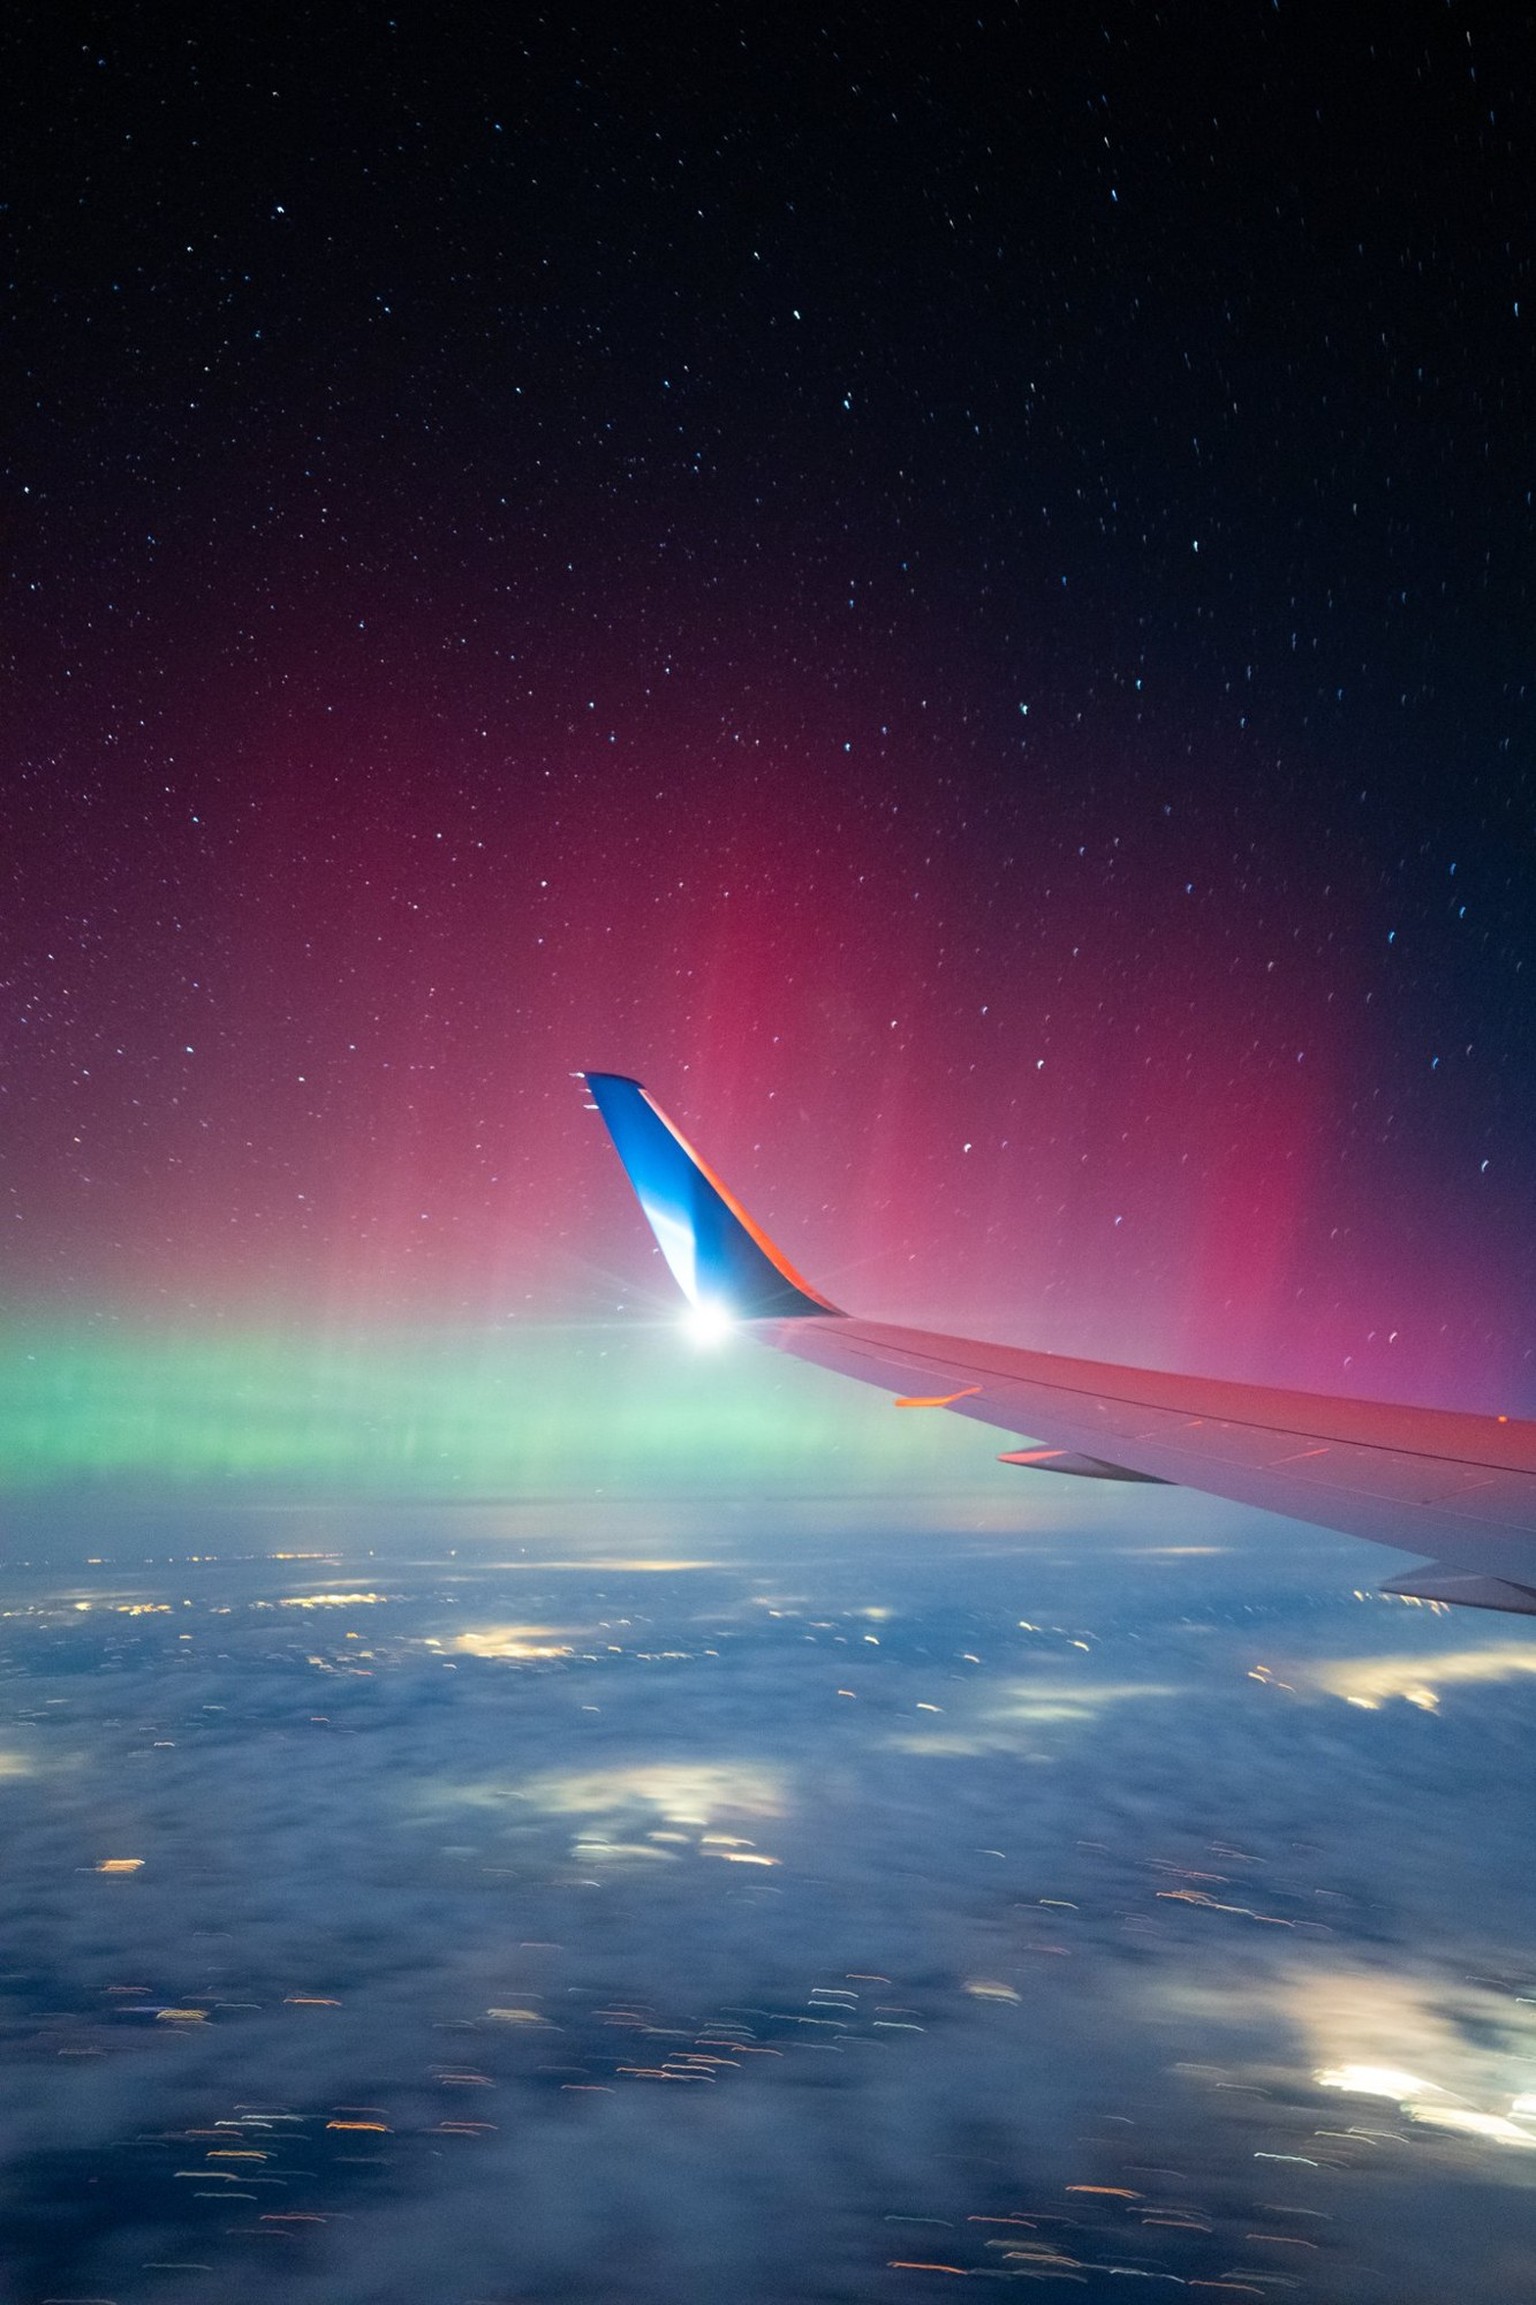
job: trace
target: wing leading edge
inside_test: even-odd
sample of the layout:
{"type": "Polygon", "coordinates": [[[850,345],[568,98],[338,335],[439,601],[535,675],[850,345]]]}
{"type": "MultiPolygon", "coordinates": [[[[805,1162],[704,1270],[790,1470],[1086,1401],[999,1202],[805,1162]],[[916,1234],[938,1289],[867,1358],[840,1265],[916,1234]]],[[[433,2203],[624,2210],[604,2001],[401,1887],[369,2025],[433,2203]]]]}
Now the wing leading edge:
{"type": "Polygon", "coordinates": [[[1388,1581],[1384,1591],[1536,1616],[1536,1423],[1497,1417],[1370,1402],[1103,1364],[863,1320],[839,1310],[803,1280],[637,1083],[612,1073],[584,1075],[674,1277],[697,1309],[739,1320],[764,1344],[897,1394],[903,1406],[935,1406],[1046,1445],[1004,1453],[1003,1462],[1091,1477],[1179,1484],[1397,1548],[1435,1555],[1425,1566],[1388,1581]]]}

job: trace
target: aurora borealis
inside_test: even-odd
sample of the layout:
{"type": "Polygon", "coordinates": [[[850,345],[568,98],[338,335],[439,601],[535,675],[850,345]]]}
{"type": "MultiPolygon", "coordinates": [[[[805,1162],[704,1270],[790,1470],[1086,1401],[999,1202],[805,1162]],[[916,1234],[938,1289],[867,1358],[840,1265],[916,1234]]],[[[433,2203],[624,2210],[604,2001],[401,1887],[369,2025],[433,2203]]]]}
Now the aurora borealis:
{"type": "Polygon", "coordinates": [[[225,1330],[326,1339],[596,1318],[665,1302],[661,1279],[568,1074],[591,1063],[645,1075],[811,1275],[864,1310],[1097,1354],[1472,1406],[1532,1406],[1529,725],[1520,262],[1498,220],[1514,195],[1519,101],[1504,31],[1434,16],[1383,43],[1255,10],[1198,41],[1131,6],[1099,29],[1010,18],[909,46],[887,27],[691,24],[664,53],[596,21],[495,43],[467,98],[460,29],[363,10],[277,21],[264,51],[226,25],[191,40],[36,26],[16,88],[22,200],[9,518],[5,1131],[9,1303],[24,1324],[117,1320],[187,1342],[225,1330]]]}
{"type": "Polygon", "coordinates": [[[27,1326],[12,1344],[0,1406],[6,1438],[4,1476],[18,1500],[63,1479],[110,1481],[119,1496],[208,1485],[238,1498],[244,1483],[275,1483],[286,1494],[511,1500],[545,1506],[567,1495],[621,1506],[625,1498],[773,1501],[781,1513],[817,1499],[880,1510],[944,1510],[989,1491],[1016,1503],[974,1437],[941,1418],[891,1417],[887,1403],[854,1398],[816,1372],[762,1363],[744,1344],[722,1353],[695,1350],[674,1323],[530,1335],[413,1329],[320,1339],[300,1332],[120,1333],[27,1326]]]}

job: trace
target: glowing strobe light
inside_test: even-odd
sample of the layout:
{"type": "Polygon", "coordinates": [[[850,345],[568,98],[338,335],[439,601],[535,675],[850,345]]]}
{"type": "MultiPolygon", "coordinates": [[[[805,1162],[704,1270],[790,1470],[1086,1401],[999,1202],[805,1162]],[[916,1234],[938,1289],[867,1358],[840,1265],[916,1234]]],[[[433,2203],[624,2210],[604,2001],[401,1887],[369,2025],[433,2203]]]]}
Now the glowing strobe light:
{"type": "Polygon", "coordinates": [[[717,1347],[723,1343],[733,1328],[734,1320],[729,1307],[717,1301],[703,1300],[693,1306],[686,1317],[686,1326],[696,1346],[703,1348],[717,1347]]]}

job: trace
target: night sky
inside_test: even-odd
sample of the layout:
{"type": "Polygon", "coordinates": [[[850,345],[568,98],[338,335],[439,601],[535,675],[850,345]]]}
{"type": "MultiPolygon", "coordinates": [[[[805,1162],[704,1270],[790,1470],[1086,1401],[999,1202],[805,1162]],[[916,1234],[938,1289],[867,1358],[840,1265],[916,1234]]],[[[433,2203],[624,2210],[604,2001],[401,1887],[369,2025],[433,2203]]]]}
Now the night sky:
{"type": "Polygon", "coordinates": [[[9,64],[3,1155],[9,1297],[28,1320],[325,1333],[602,1320],[667,1302],[666,1281],[570,1070],[603,1065],[643,1076],[815,1281],[858,1309],[1073,1351],[1464,1406],[1536,1408],[1533,1133],[1528,20],[1512,8],[1245,5],[1010,9],[898,25],[892,10],[613,15],[341,6],[306,12],[33,11],[14,21],[9,64]]]}

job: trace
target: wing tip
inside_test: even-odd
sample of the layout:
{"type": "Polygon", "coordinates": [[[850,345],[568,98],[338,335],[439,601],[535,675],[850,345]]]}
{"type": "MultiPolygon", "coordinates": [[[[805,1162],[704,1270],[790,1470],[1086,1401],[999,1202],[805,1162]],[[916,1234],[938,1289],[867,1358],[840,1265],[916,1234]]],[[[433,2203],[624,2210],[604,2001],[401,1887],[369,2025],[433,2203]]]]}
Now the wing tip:
{"type": "Polygon", "coordinates": [[[696,1309],[749,1321],[841,1317],[841,1309],[808,1284],[692,1146],[640,1081],[629,1075],[593,1069],[578,1076],[600,1112],[627,1175],[676,1281],[696,1309]]]}

